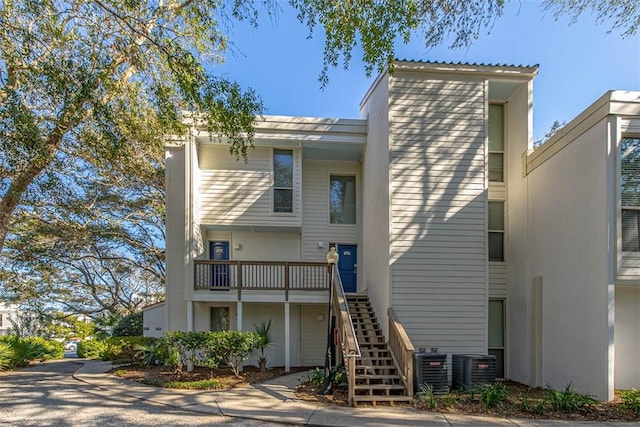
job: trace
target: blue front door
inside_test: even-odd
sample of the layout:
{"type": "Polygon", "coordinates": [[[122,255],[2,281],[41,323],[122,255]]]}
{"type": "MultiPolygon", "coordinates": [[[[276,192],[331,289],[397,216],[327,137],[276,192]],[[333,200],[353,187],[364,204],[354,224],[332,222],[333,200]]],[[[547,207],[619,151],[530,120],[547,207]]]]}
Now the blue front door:
{"type": "Polygon", "coordinates": [[[340,274],[344,290],[346,292],[352,293],[357,291],[357,245],[345,245],[339,244],[337,250],[339,255],[338,266],[338,270],[340,274]]]}
{"type": "MultiPolygon", "coordinates": [[[[211,286],[214,288],[223,288],[229,286],[229,265],[211,265],[211,286]]],[[[229,260],[229,242],[223,241],[212,241],[210,244],[210,260],[229,260]]]]}

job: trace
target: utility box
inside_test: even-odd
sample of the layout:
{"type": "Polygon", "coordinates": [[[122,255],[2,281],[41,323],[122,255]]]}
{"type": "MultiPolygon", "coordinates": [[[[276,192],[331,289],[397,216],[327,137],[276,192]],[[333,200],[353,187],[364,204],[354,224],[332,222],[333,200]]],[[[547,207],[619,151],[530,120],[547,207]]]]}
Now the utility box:
{"type": "Polygon", "coordinates": [[[469,389],[482,384],[490,384],[495,382],[496,378],[496,365],[495,356],[483,354],[452,354],[452,388],[457,389],[469,389]]]}
{"type": "Polygon", "coordinates": [[[448,391],[448,374],[447,355],[442,353],[426,352],[414,352],[414,393],[420,391],[420,387],[423,383],[432,387],[433,394],[446,394],[448,391]]]}

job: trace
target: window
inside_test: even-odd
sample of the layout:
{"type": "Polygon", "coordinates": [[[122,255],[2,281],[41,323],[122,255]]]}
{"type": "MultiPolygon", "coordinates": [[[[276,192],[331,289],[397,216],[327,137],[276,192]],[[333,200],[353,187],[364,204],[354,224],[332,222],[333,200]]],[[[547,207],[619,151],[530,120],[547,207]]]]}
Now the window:
{"type": "Polygon", "coordinates": [[[293,213],[293,150],[280,150],[274,149],[273,156],[274,185],[273,196],[273,208],[274,212],[283,213],[293,213]]]}
{"type": "Polygon", "coordinates": [[[504,378],[504,349],[505,325],[504,300],[489,300],[488,337],[488,353],[496,357],[496,377],[500,378],[504,378]]]}
{"type": "Polygon", "coordinates": [[[211,307],[211,319],[210,330],[216,332],[225,331],[229,330],[229,307],[211,307]]]}
{"type": "Polygon", "coordinates": [[[622,210],[621,215],[621,230],[622,250],[629,252],[640,252],[640,241],[639,237],[640,225],[640,138],[622,138],[620,146],[620,160],[621,164],[620,185],[620,197],[622,210]]]}
{"type": "Polygon", "coordinates": [[[488,125],[489,157],[488,165],[489,171],[489,182],[504,182],[504,132],[503,109],[503,105],[499,104],[489,104],[488,125]]]}
{"type": "Polygon", "coordinates": [[[488,205],[488,261],[504,261],[504,202],[498,201],[489,201],[488,205]]]}
{"type": "Polygon", "coordinates": [[[0,314],[0,327],[3,327],[3,316],[4,315],[0,314]]]}
{"type": "Polygon", "coordinates": [[[330,178],[330,189],[329,193],[330,203],[330,224],[356,224],[356,206],[355,183],[355,176],[336,176],[332,175],[330,178]]]}

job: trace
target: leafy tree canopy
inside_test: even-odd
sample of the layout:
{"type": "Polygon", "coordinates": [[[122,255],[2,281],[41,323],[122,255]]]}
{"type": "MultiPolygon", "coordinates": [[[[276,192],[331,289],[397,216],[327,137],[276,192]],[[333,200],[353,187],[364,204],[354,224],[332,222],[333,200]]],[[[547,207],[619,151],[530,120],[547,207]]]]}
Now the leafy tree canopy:
{"type": "Polygon", "coordinates": [[[621,31],[622,37],[630,37],[635,35],[640,24],[640,3],[636,0],[544,0],[542,9],[552,12],[556,19],[565,15],[570,16],[574,24],[580,16],[586,13],[590,13],[595,16],[596,22],[603,23],[609,21],[613,22],[609,31],[617,30],[621,31]]]}

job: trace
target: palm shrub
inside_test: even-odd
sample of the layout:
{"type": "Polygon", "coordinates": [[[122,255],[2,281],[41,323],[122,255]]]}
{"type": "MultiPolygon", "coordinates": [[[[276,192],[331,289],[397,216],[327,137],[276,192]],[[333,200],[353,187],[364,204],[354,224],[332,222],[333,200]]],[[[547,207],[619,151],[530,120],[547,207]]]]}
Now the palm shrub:
{"type": "Polygon", "coordinates": [[[152,344],[157,339],[152,337],[134,336],[114,336],[106,340],[106,350],[102,357],[103,360],[118,361],[124,361],[136,364],[144,362],[139,357],[139,352],[136,347],[140,345],[144,346],[152,344]]]}
{"type": "Polygon", "coordinates": [[[273,344],[273,337],[271,333],[271,328],[272,322],[270,318],[268,321],[262,321],[258,324],[254,325],[255,332],[258,336],[256,344],[256,348],[260,351],[260,357],[258,360],[258,364],[261,372],[264,373],[267,367],[267,359],[265,355],[265,350],[273,344]]]}
{"type": "Polygon", "coordinates": [[[143,365],[147,366],[155,364],[174,368],[178,366],[179,355],[177,350],[171,346],[170,341],[164,337],[147,344],[135,344],[136,355],[136,359],[140,361],[143,365]]]}
{"type": "Polygon", "coordinates": [[[0,370],[4,370],[11,367],[13,358],[14,356],[14,352],[13,348],[10,343],[4,342],[0,342],[0,370]]]}

